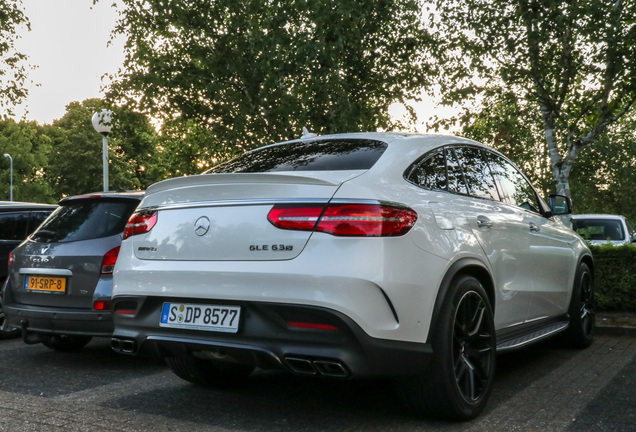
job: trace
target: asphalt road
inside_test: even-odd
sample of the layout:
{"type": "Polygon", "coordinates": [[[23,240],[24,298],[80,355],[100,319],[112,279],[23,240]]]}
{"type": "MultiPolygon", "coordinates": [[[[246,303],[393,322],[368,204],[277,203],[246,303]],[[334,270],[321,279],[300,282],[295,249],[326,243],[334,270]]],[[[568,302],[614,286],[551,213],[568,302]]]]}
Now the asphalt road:
{"type": "Polygon", "coordinates": [[[274,373],[256,372],[250,381],[242,387],[223,391],[198,387],[179,379],[157,360],[149,357],[128,357],[112,353],[106,340],[94,341],[79,353],[56,353],[41,345],[27,346],[19,339],[0,342],[0,431],[366,431],[591,431],[634,432],[636,426],[636,337],[600,335],[590,349],[578,351],[561,348],[554,341],[498,358],[498,372],[490,403],[483,415],[474,421],[463,423],[445,423],[410,416],[402,410],[388,381],[377,380],[356,382],[315,380],[274,373]]]}

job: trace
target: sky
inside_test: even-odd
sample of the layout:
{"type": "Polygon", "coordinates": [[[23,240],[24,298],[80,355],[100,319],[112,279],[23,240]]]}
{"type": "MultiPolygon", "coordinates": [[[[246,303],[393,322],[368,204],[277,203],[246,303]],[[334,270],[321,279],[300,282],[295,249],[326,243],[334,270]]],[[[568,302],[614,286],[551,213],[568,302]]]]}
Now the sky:
{"type": "Polygon", "coordinates": [[[81,101],[88,98],[102,97],[104,92],[100,91],[103,74],[116,72],[123,62],[123,48],[124,40],[120,38],[107,46],[117,18],[117,11],[111,7],[113,0],[102,0],[93,7],[92,0],[23,0],[24,11],[31,23],[30,33],[23,28],[20,32],[21,38],[16,41],[16,49],[29,56],[29,63],[37,68],[30,71],[29,76],[33,83],[28,84],[29,95],[25,102],[15,108],[15,119],[35,120],[42,124],[48,124],[64,115],[66,105],[73,101],[81,101]]]}
{"type": "MultiPolygon", "coordinates": [[[[119,0],[101,0],[94,6],[92,0],[23,0],[24,11],[31,23],[31,32],[22,27],[19,33],[20,38],[16,42],[16,49],[29,56],[29,63],[36,68],[28,73],[31,82],[27,84],[29,95],[25,102],[14,109],[14,119],[36,120],[39,124],[48,124],[64,115],[66,106],[71,102],[104,96],[102,76],[116,72],[124,60],[123,48],[124,42],[122,36],[108,44],[117,19],[117,10],[110,6],[119,0]]],[[[452,115],[453,110],[436,108],[434,103],[429,97],[414,105],[420,119],[416,128],[419,132],[426,132],[425,123],[434,112],[443,117],[452,115]]],[[[398,119],[407,112],[397,105],[391,108],[391,114],[398,119]]]]}

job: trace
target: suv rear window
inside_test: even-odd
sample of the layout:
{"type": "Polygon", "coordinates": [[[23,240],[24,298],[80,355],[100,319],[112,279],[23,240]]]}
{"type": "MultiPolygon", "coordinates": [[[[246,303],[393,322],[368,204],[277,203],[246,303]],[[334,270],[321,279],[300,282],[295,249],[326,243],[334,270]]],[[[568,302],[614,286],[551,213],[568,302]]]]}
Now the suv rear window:
{"type": "Polygon", "coordinates": [[[61,204],[31,237],[32,240],[42,242],[67,242],[94,239],[115,235],[123,232],[128,219],[139,203],[137,200],[116,200],[111,201],[82,199],[84,200],[71,201],[61,204]]]}
{"type": "Polygon", "coordinates": [[[250,173],[288,171],[320,171],[343,170],[366,170],[371,168],[384,152],[387,147],[386,143],[373,140],[351,139],[332,139],[328,140],[318,140],[307,142],[296,142],[270,146],[248,152],[232,160],[209,169],[206,173],[250,173]]]}

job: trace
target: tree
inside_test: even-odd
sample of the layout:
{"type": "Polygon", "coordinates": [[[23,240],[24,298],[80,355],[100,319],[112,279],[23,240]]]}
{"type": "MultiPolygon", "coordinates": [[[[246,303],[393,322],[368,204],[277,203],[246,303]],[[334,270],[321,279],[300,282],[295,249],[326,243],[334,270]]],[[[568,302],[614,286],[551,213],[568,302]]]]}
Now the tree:
{"type": "MultiPolygon", "coordinates": [[[[46,173],[46,177],[57,195],[65,196],[103,190],[102,157],[102,139],[93,128],[91,120],[94,113],[108,106],[100,99],[88,99],[81,102],[72,102],[67,106],[65,115],[52,123],[54,128],[50,131],[52,142],[52,149],[46,173]]],[[[145,188],[156,179],[146,176],[146,166],[153,166],[156,133],[145,117],[125,109],[110,107],[115,113],[115,124],[108,138],[109,146],[109,190],[124,190],[145,188]]]]}
{"type": "Polygon", "coordinates": [[[634,186],[636,182],[636,143],[636,112],[621,119],[609,133],[603,135],[590,150],[581,155],[580,160],[573,169],[571,177],[572,189],[572,198],[578,213],[598,213],[621,214],[626,216],[632,221],[636,221],[636,201],[634,197],[634,186]]]}
{"type": "Polygon", "coordinates": [[[35,122],[16,122],[11,119],[0,120],[0,182],[2,186],[0,193],[0,199],[9,200],[10,172],[10,161],[1,156],[6,153],[10,154],[13,160],[13,176],[14,200],[32,202],[57,202],[50,187],[44,179],[44,169],[48,162],[48,156],[51,150],[51,140],[45,127],[40,126],[35,122]]]}
{"type": "MultiPolygon", "coordinates": [[[[636,97],[636,3],[632,0],[504,0],[497,2],[486,0],[436,0],[433,18],[439,33],[439,45],[434,53],[441,71],[442,90],[447,102],[463,102],[476,95],[500,102],[504,94],[514,94],[526,104],[531,104],[540,116],[551,169],[558,193],[570,196],[569,178],[576,159],[614,124],[633,108],[636,97]]],[[[469,112],[464,120],[472,118],[469,112]]]]}
{"type": "Polygon", "coordinates": [[[23,86],[26,79],[26,74],[27,70],[25,65],[26,55],[20,53],[15,50],[14,44],[17,29],[22,26],[26,26],[30,30],[29,20],[24,14],[21,8],[22,4],[21,0],[11,0],[13,1],[0,0],[0,108],[5,109],[7,114],[12,115],[11,106],[17,104],[27,95],[27,91],[23,86]]]}
{"type": "Polygon", "coordinates": [[[337,2],[309,0],[124,0],[116,32],[127,37],[125,65],[112,84],[108,97],[119,104],[125,101],[137,109],[174,126],[175,122],[184,121],[186,129],[195,122],[209,131],[211,142],[227,147],[243,146],[247,148],[298,137],[303,127],[319,133],[370,130],[390,127],[389,104],[415,97],[425,82],[426,70],[420,53],[428,38],[421,25],[417,0],[345,0],[337,2]]]}

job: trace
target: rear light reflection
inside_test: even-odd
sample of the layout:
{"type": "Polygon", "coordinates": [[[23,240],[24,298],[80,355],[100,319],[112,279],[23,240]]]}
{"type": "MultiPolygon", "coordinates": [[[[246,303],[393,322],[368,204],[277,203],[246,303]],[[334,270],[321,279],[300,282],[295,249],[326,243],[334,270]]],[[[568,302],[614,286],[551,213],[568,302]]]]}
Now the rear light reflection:
{"type": "Polygon", "coordinates": [[[335,326],[328,324],[305,322],[291,321],[286,323],[291,327],[298,328],[316,329],[323,330],[337,330],[339,329],[335,326]]]}
{"type": "Polygon", "coordinates": [[[141,211],[143,212],[133,213],[126,225],[124,232],[123,238],[124,240],[132,236],[146,233],[150,231],[155,225],[157,221],[157,211],[141,211]]]}
{"type": "Polygon", "coordinates": [[[276,227],[282,229],[311,231],[315,230],[337,236],[378,237],[404,235],[411,229],[417,220],[417,213],[409,208],[395,205],[381,204],[332,204],[325,207],[312,205],[301,206],[295,205],[275,205],[268,215],[268,220],[276,227]]]}

